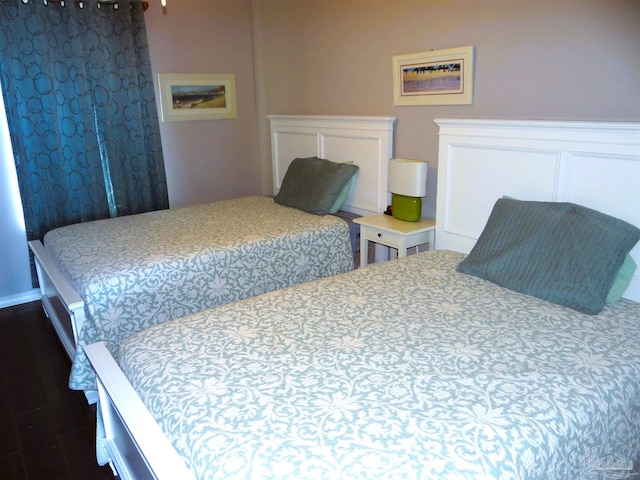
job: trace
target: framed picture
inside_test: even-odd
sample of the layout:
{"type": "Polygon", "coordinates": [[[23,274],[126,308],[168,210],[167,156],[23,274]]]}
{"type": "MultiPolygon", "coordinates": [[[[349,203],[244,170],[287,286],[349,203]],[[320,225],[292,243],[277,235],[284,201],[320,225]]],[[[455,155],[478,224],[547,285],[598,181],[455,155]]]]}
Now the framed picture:
{"type": "Polygon", "coordinates": [[[473,104],[473,90],[474,46],[461,47],[413,54],[393,56],[393,87],[394,105],[399,106],[420,105],[473,104]]]}
{"type": "Polygon", "coordinates": [[[235,75],[231,74],[158,74],[158,81],[160,93],[160,102],[161,118],[162,122],[193,120],[224,119],[237,118],[235,75]]]}

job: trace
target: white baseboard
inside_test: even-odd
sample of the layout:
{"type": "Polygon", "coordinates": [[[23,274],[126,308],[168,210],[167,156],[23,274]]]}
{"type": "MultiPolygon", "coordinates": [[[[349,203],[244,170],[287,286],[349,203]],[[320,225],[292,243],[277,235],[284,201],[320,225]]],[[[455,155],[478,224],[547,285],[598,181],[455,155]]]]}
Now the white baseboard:
{"type": "Polygon", "coordinates": [[[0,297],[0,308],[4,308],[18,305],[30,302],[40,300],[40,293],[39,289],[32,289],[31,291],[0,297]]]}

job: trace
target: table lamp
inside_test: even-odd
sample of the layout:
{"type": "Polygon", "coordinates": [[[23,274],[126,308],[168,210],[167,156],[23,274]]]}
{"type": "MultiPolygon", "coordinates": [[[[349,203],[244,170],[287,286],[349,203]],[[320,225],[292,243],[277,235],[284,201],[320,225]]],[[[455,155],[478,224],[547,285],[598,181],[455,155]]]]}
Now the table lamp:
{"type": "Polygon", "coordinates": [[[388,189],[392,194],[392,214],[394,218],[405,221],[414,222],[420,220],[422,208],[422,199],[426,194],[426,189],[428,165],[426,161],[407,159],[394,158],[390,160],[389,179],[388,189]]]}

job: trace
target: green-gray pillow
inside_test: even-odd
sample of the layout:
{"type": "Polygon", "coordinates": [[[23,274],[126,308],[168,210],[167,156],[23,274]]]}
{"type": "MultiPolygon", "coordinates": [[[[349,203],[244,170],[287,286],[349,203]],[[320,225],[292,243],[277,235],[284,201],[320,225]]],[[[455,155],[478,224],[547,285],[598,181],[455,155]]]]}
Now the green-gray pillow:
{"type": "Polygon", "coordinates": [[[279,191],[274,200],[279,204],[300,209],[306,212],[323,215],[329,212],[336,202],[345,187],[359,169],[355,164],[338,163],[316,157],[297,158],[292,161],[286,173],[279,191]]]}
{"type": "MultiPolygon", "coordinates": [[[[622,298],[622,296],[632,281],[637,266],[630,254],[627,254],[622,266],[618,272],[614,282],[607,296],[606,301],[607,304],[615,303],[622,298]]],[[[505,195],[501,198],[505,198],[515,200],[521,200],[517,198],[505,195]]]]}
{"type": "Polygon", "coordinates": [[[626,256],[640,238],[640,229],[624,221],[585,207],[570,203],[519,201],[502,197],[496,202],[484,230],[471,252],[457,267],[458,271],[483,278],[504,287],[572,308],[586,314],[595,314],[601,311],[626,256]]]}

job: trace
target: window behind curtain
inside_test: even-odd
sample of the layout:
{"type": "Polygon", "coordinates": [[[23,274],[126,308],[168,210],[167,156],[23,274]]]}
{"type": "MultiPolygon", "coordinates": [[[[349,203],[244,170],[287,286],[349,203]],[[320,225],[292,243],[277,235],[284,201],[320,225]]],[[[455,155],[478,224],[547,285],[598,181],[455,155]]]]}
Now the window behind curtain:
{"type": "Polygon", "coordinates": [[[37,298],[32,293],[32,285],[29,270],[29,259],[23,214],[18,188],[17,180],[6,119],[3,100],[0,95],[0,273],[0,308],[27,301],[37,298]]]}

